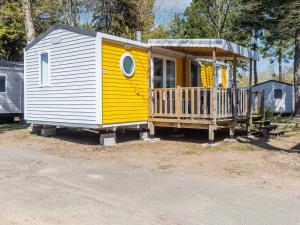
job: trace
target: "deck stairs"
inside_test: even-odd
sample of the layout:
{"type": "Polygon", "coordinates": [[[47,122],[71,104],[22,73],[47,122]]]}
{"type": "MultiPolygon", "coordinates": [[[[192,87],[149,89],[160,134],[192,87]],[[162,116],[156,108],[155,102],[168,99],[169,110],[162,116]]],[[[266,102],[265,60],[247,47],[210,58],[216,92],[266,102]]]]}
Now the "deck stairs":
{"type": "Polygon", "coordinates": [[[272,137],[276,138],[278,136],[282,136],[285,134],[285,130],[278,128],[278,125],[273,124],[268,120],[259,120],[261,121],[257,121],[253,122],[254,125],[256,129],[256,133],[261,136],[266,137],[272,137]]]}

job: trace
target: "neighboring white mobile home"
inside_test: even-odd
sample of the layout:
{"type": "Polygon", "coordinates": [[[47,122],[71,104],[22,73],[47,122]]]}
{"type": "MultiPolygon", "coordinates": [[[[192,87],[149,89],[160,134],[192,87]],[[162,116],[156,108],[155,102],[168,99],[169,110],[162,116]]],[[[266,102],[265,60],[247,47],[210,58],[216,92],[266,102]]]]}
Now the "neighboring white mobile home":
{"type": "Polygon", "coordinates": [[[5,61],[0,60],[0,117],[9,117],[20,116],[23,112],[23,64],[15,62],[11,62],[5,61]]]}
{"type": "Polygon", "coordinates": [[[292,84],[282,82],[275,80],[270,80],[253,86],[252,89],[254,91],[264,91],[264,96],[265,108],[270,110],[275,113],[277,113],[290,114],[294,112],[294,88],[292,84]]]}

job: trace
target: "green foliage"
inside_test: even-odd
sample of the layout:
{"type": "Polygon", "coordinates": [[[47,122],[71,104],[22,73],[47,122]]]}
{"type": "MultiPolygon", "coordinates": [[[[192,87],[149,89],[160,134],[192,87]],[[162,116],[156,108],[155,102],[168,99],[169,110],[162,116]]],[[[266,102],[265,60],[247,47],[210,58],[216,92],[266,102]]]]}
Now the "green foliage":
{"type": "Polygon", "coordinates": [[[62,22],[62,10],[67,6],[61,3],[63,3],[63,2],[55,0],[32,0],[32,8],[33,20],[36,33],[38,35],[42,33],[46,30],[52,25],[58,22],[62,22]]]}
{"type": "Polygon", "coordinates": [[[275,109],[273,107],[269,106],[268,105],[265,109],[265,116],[266,120],[270,120],[271,122],[275,122],[277,117],[274,115],[275,109]]]}
{"type": "Polygon", "coordinates": [[[0,6],[0,59],[15,61],[18,61],[22,59],[23,48],[26,42],[25,35],[25,31],[24,27],[23,22],[24,17],[19,4],[15,2],[8,2],[0,6]]]}
{"type": "Polygon", "coordinates": [[[135,36],[135,32],[138,31],[148,32],[153,26],[154,22],[154,18],[152,10],[154,5],[154,0],[112,0],[108,1],[97,1],[93,13],[93,21],[92,19],[94,30],[115,35],[129,38],[133,38],[135,36]]]}
{"type": "Polygon", "coordinates": [[[229,40],[233,40],[235,35],[232,31],[233,31],[232,25],[236,14],[235,13],[239,5],[239,0],[193,0],[190,6],[186,10],[183,16],[176,15],[171,23],[169,32],[171,37],[186,38],[224,38],[229,40]]]}
{"type": "Polygon", "coordinates": [[[155,28],[144,32],[143,35],[143,40],[146,41],[150,39],[161,39],[168,38],[170,37],[167,29],[163,26],[159,26],[155,28]]]}

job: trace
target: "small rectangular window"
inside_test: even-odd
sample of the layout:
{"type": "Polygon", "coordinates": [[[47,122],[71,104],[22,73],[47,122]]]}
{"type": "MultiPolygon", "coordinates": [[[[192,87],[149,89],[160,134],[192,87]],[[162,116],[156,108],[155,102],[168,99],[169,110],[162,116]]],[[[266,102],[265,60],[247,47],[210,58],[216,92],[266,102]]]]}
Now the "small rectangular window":
{"type": "Polygon", "coordinates": [[[41,53],[40,58],[41,62],[40,63],[41,72],[40,77],[40,84],[43,85],[49,85],[50,81],[49,63],[49,54],[47,53],[41,53]]]}
{"type": "Polygon", "coordinates": [[[0,76],[0,92],[6,92],[6,76],[0,76]]]}
{"type": "Polygon", "coordinates": [[[274,98],[277,99],[282,99],[282,89],[274,89],[274,98]]]}

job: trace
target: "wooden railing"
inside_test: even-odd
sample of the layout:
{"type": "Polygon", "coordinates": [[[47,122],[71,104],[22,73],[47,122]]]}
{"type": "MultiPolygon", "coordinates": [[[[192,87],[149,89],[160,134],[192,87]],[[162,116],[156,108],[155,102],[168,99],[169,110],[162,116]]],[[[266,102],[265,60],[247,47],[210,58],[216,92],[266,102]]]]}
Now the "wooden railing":
{"type": "MultiPolygon", "coordinates": [[[[233,89],[214,88],[216,89],[197,87],[178,87],[176,88],[160,88],[152,89],[150,93],[150,117],[188,119],[194,120],[195,119],[213,119],[232,118],[234,115],[234,96],[236,96],[237,105],[236,110],[237,117],[245,117],[249,115],[249,90],[237,90],[235,95],[233,89]],[[215,95],[212,93],[215,92],[215,95]]],[[[257,112],[254,110],[256,106],[253,105],[253,111],[257,112]]]]}

